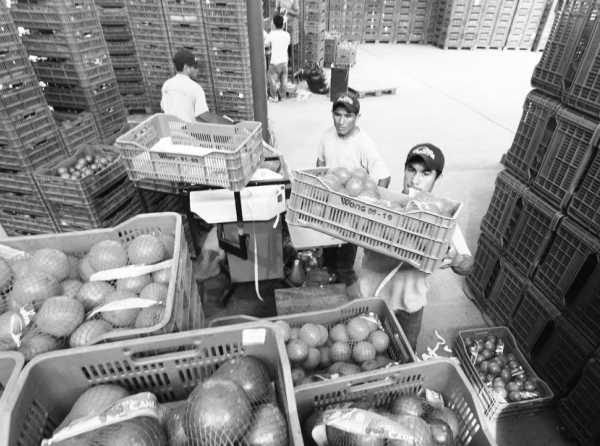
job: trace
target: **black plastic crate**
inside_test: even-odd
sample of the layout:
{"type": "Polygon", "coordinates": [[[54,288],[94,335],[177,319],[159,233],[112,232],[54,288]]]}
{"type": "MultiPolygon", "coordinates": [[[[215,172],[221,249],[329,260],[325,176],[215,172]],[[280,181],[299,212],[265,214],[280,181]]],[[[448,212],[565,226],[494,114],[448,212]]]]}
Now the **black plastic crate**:
{"type": "Polygon", "coordinates": [[[62,84],[50,84],[45,89],[46,98],[49,104],[56,108],[80,110],[89,110],[94,112],[93,108],[97,105],[111,101],[120,95],[114,75],[109,82],[102,82],[88,87],[74,86],[70,86],[62,84]]]}
{"type": "Polygon", "coordinates": [[[502,249],[507,245],[516,223],[518,220],[523,206],[522,197],[527,187],[506,171],[501,171],[496,179],[495,188],[488,209],[481,222],[481,230],[498,246],[502,249]]]}
{"type": "Polygon", "coordinates": [[[23,77],[15,78],[5,78],[0,74],[0,82],[6,87],[0,90],[0,121],[4,125],[11,122],[11,126],[15,121],[15,116],[22,116],[23,110],[31,108],[36,109],[42,109],[47,106],[42,90],[36,77],[31,67],[20,72],[23,77]]]}
{"type": "Polygon", "coordinates": [[[12,142],[4,142],[0,140],[0,168],[11,170],[32,170],[64,155],[66,150],[55,126],[53,129],[39,133],[36,138],[33,138],[26,143],[12,142]]]}
{"type": "Polygon", "coordinates": [[[102,24],[103,33],[108,46],[110,42],[119,41],[126,41],[132,39],[133,35],[131,30],[129,24],[106,24],[102,24]]]}
{"type": "Polygon", "coordinates": [[[50,61],[41,61],[32,63],[34,69],[39,79],[47,84],[56,84],[86,86],[112,80],[114,76],[113,70],[109,55],[105,46],[101,51],[92,55],[93,59],[88,60],[83,63],[79,62],[63,61],[58,62],[50,61]]]}
{"type": "Polygon", "coordinates": [[[600,425],[598,422],[598,415],[600,412],[600,357],[596,357],[591,359],[586,366],[580,379],[576,385],[568,395],[562,400],[558,406],[558,414],[560,422],[567,431],[569,435],[577,440],[581,446],[595,446],[600,444],[600,425]]]}
{"type": "Polygon", "coordinates": [[[48,209],[45,204],[44,201],[38,191],[35,189],[30,191],[30,193],[17,193],[0,191],[0,208],[9,211],[20,213],[26,213],[35,216],[48,216],[48,209]]]}
{"type": "Polygon", "coordinates": [[[503,163],[511,173],[526,184],[530,184],[537,175],[557,125],[556,114],[560,106],[560,102],[547,96],[539,91],[533,90],[528,95],[523,106],[523,113],[513,141],[510,148],[503,158],[503,163]]]}
{"type": "Polygon", "coordinates": [[[501,251],[485,234],[481,234],[479,238],[472,271],[466,278],[466,283],[479,306],[484,309],[489,295],[500,270],[501,251]]]}
{"type": "Polygon", "coordinates": [[[545,331],[535,345],[531,354],[533,366],[536,371],[552,388],[555,394],[559,397],[565,396],[575,385],[586,363],[594,353],[595,347],[581,335],[573,325],[561,316],[554,321],[549,329],[545,331]]]}
{"type": "Polygon", "coordinates": [[[574,191],[584,175],[586,167],[591,161],[600,136],[597,122],[564,107],[560,108],[557,114],[557,126],[539,171],[531,186],[550,203],[565,210],[574,191]]]}
{"type": "Polygon", "coordinates": [[[20,213],[11,211],[4,209],[0,209],[0,224],[5,231],[9,236],[30,235],[50,233],[56,232],[57,228],[53,218],[49,215],[45,216],[37,216],[26,213],[20,213]]]}
{"type": "Polygon", "coordinates": [[[32,89],[28,91],[22,91],[19,95],[23,100],[20,108],[12,103],[7,105],[5,108],[0,108],[0,141],[7,142],[12,142],[16,145],[33,143],[38,140],[41,133],[56,131],[56,126],[44,98],[39,96],[39,89],[32,89]]]}
{"type": "Polygon", "coordinates": [[[530,191],[526,191],[523,195],[523,207],[505,250],[505,254],[510,261],[520,272],[528,277],[532,276],[540,260],[551,240],[562,217],[561,213],[530,191]]]}
{"type": "Polygon", "coordinates": [[[32,191],[37,191],[37,184],[34,179],[31,171],[16,170],[0,168],[0,190],[7,192],[24,193],[26,194],[33,193],[32,191]]]}
{"type": "Polygon", "coordinates": [[[567,218],[561,222],[538,267],[533,281],[540,291],[558,307],[563,310],[572,305],[577,305],[577,301],[587,282],[600,274],[600,267],[597,262],[600,254],[600,241],[572,221],[567,218]]]}
{"type": "Polygon", "coordinates": [[[600,346],[600,268],[598,264],[598,257],[589,256],[587,264],[588,270],[593,266],[594,270],[591,272],[587,281],[573,302],[567,308],[565,312],[566,318],[573,323],[584,336],[594,345],[600,346]]]}
{"type": "Polygon", "coordinates": [[[95,122],[94,117],[90,112],[72,113],[67,113],[55,112],[54,117],[56,121],[64,143],[69,154],[73,154],[77,149],[83,145],[99,144],[99,134],[95,122]]]}
{"type": "Polygon", "coordinates": [[[136,57],[136,51],[134,42],[131,36],[125,40],[119,40],[109,41],[107,38],[107,45],[109,52],[112,56],[126,56],[136,57]]]}
{"type": "Polygon", "coordinates": [[[485,311],[496,324],[503,325],[507,324],[523,297],[528,284],[528,280],[506,261],[501,261],[498,275],[491,290],[485,306],[485,311]]]}
{"type": "Polygon", "coordinates": [[[530,357],[531,352],[537,341],[550,326],[554,320],[560,316],[560,312],[549,300],[544,297],[542,293],[533,286],[529,285],[526,290],[520,303],[514,313],[508,324],[518,343],[527,357],[530,357]]]}
{"type": "Polygon", "coordinates": [[[589,162],[584,170],[582,178],[576,186],[567,210],[567,214],[578,221],[592,232],[596,233],[600,232],[600,151],[596,148],[593,152],[592,158],[589,162]]]}

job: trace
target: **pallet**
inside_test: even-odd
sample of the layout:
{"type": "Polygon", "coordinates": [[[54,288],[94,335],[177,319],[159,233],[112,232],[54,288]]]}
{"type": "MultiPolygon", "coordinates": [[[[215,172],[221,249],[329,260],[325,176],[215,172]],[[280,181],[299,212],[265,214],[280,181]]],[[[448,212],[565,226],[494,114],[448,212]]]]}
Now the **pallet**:
{"type": "Polygon", "coordinates": [[[372,97],[376,97],[384,95],[395,95],[397,90],[395,87],[391,88],[386,88],[366,90],[359,90],[353,89],[349,87],[348,90],[351,93],[358,96],[358,98],[372,97]]]}

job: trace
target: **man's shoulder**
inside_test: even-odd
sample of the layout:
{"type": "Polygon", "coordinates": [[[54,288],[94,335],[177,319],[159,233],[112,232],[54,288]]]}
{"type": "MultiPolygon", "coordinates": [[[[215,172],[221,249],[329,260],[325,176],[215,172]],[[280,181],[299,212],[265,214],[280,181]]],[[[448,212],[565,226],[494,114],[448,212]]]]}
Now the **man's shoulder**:
{"type": "Polygon", "coordinates": [[[330,127],[324,131],[321,137],[321,141],[324,142],[334,141],[338,139],[339,138],[335,129],[335,127],[331,126],[333,127],[330,127]]]}

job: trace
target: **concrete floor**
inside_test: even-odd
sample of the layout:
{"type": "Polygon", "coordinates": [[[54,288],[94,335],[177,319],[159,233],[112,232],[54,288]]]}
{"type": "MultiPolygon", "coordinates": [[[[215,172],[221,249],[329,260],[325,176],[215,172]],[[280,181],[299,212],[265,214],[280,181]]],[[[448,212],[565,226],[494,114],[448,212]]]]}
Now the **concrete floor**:
{"type": "MultiPolygon", "coordinates": [[[[510,146],[521,115],[522,105],[529,90],[531,73],[541,54],[522,51],[444,51],[433,47],[412,45],[364,45],[359,48],[356,67],[351,68],[349,86],[358,90],[395,87],[397,94],[366,98],[361,101],[360,125],[375,140],[392,171],[392,189],[401,187],[404,158],[409,148],[420,142],[433,142],[444,150],[446,157],[446,170],[435,189],[438,194],[461,201],[465,204],[459,221],[471,250],[475,252],[480,222],[488,206],[497,173],[501,170],[500,159],[510,146]]],[[[329,97],[311,95],[303,100],[293,99],[269,105],[269,118],[279,148],[292,170],[314,167],[317,143],[322,132],[332,124],[329,97]]],[[[486,325],[484,317],[464,294],[463,279],[446,270],[434,273],[423,327],[417,350],[418,356],[437,344],[436,331],[452,346],[458,329],[486,325]]],[[[556,446],[566,444],[557,433],[556,419],[552,411],[546,411],[542,415],[509,419],[491,428],[497,432],[498,446],[543,445],[556,446]]],[[[207,316],[248,313],[264,316],[270,315],[274,310],[272,303],[259,304],[251,287],[244,286],[236,292],[226,308],[207,307],[207,316]]],[[[439,355],[452,355],[439,349],[439,355]]],[[[265,285],[276,288],[278,284],[265,285]]]]}

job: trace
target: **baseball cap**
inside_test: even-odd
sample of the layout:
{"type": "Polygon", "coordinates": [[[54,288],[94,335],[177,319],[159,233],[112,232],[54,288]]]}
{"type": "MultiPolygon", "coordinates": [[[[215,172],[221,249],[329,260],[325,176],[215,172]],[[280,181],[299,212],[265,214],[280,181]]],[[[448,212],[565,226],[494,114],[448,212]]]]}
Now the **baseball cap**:
{"type": "Polygon", "coordinates": [[[350,113],[358,114],[360,110],[360,104],[358,99],[356,96],[352,96],[346,93],[344,93],[339,96],[335,100],[332,107],[332,111],[335,111],[339,106],[343,107],[350,113]]]}
{"type": "Polygon", "coordinates": [[[197,65],[197,61],[192,53],[184,49],[179,49],[173,57],[173,61],[176,66],[182,66],[187,65],[191,67],[195,67],[197,65]]]}
{"type": "Polygon", "coordinates": [[[438,175],[442,173],[444,167],[445,159],[441,149],[430,143],[422,143],[411,148],[407,155],[406,164],[416,159],[423,162],[428,170],[436,171],[438,175]]]}

